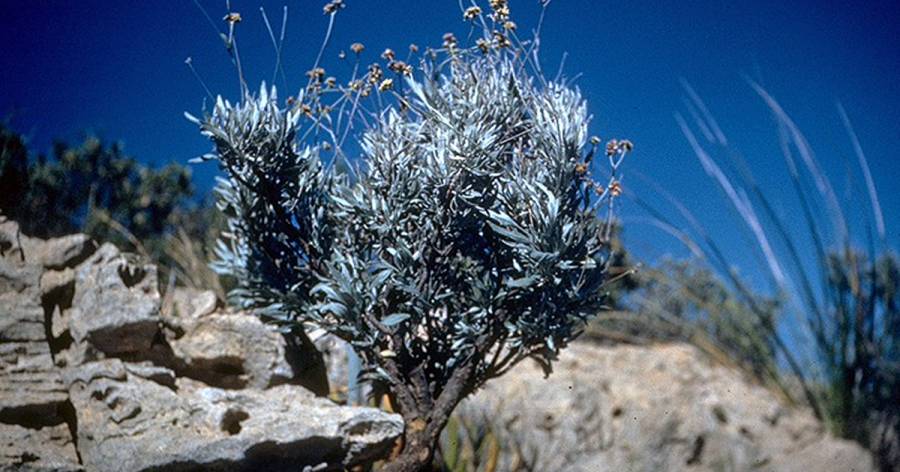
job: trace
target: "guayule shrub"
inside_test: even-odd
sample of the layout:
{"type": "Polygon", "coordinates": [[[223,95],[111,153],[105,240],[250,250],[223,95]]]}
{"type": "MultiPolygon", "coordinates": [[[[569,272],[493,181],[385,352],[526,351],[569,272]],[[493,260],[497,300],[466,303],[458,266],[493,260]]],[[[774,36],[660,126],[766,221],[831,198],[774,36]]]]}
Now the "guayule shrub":
{"type": "MultiPolygon", "coordinates": [[[[219,245],[216,269],[240,281],[233,298],[287,329],[317,327],[350,342],[364,363],[364,376],[385,386],[407,423],[403,452],[387,468],[415,470],[430,462],[437,437],[457,403],[488,380],[501,375],[526,357],[540,361],[547,370],[560,349],[577,336],[585,320],[603,308],[608,277],[612,200],[621,190],[615,172],[631,146],[628,141],[612,141],[600,151],[609,168],[591,170],[600,140],[588,137],[586,105],[579,92],[564,81],[548,82],[533,66],[533,47],[484,22],[484,35],[469,49],[447,34],[442,49],[427,50],[415,68],[385,52],[386,67],[374,63],[342,87],[315,66],[304,91],[281,106],[274,88],[245,95],[237,105],[218,98],[213,111],[197,122],[216,150],[205,157],[218,160],[227,177],[218,183],[219,205],[230,218],[228,231],[219,245]],[[353,123],[364,123],[354,172],[339,173],[324,162],[344,162],[345,137],[353,123]],[[607,180],[601,186],[591,178],[602,173],[607,180]],[[325,106],[327,96],[340,97],[325,106]],[[367,98],[368,113],[359,103],[367,98]]],[[[500,9],[489,20],[509,22],[505,2],[495,2],[500,9]]]]}

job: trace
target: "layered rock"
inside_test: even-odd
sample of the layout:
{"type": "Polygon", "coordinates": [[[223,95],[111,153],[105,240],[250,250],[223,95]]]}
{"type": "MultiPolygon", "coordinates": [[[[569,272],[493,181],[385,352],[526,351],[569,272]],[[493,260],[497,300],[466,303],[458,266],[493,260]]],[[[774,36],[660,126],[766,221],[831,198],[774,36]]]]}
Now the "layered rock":
{"type": "Polygon", "coordinates": [[[183,289],[175,290],[173,307],[162,317],[168,328],[167,338],[174,354],[182,363],[182,368],[190,372],[192,377],[202,379],[209,383],[228,388],[264,388],[290,382],[299,377],[290,361],[289,350],[284,336],[263,323],[257,318],[238,312],[230,312],[219,308],[214,292],[183,289]]]}
{"type": "MultiPolygon", "coordinates": [[[[743,378],[739,372],[713,364],[698,349],[682,344],[655,346],[599,346],[575,343],[562,353],[553,373],[546,379],[540,367],[525,362],[503,377],[489,382],[484,390],[462,405],[463,414],[478,420],[487,419],[505,433],[504,442],[519,450],[520,456],[532,462],[535,470],[600,471],[745,471],[875,471],[870,454],[855,443],[832,438],[809,412],[787,407],[770,391],[743,378]]],[[[511,467],[502,463],[498,471],[511,467]]]]}
{"type": "Polygon", "coordinates": [[[296,470],[322,463],[341,465],[376,459],[403,427],[398,418],[373,409],[340,407],[300,387],[284,385],[268,389],[222,390],[189,379],[169,377],[160,372],[134,370],[116,358],[89,363],[71,371],[66,377],[75,409],[78,413],[78,444],[84,463],[97,471],[144,470],[296,470]]]}
{"type": "Polygon", "coordinates": [[[301,387],[304,362],[281,334],[246,313],[223,311],[210,293],[176,291],[167,307],[157,290],[156,267],[106,244],[98,248],[82,234],[43,242],[20,234],[14,222],[0,222],[0,470],[89,470],[93,471],[186,470],[300,470],[309,465],[317,470],[340,470],[350,465],[372,461],[385,454],[402,431],[401,418],[374,409],[341,407],[301,387]]]}
{"type": "Polygon", "coordinates": [[[41,288],[42,275],[45,268],[61,268],[78,260],[86,245],[82,238],[69,238],[52,244],[52,248],[19,234],[17,226],[10,222],[0,222],[0,469],[15,470],[79,470],[80,467],[68,421],[72,414],[67,392],[59,371],[55,365],[48,337],[47,319],[49,314],[44,306],[45,296],[41,288]]]}

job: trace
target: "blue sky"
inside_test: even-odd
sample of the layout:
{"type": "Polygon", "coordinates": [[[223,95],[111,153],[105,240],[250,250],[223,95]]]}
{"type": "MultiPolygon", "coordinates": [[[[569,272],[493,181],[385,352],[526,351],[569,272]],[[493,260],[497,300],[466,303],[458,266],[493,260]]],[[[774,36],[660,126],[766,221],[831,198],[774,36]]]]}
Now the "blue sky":
{"type": "MultiPolygon", "coordinates": [[[[845,106],[868,157],[882,201],[889,241],[896,248],[900,227],[895,217],[900,207],[894,184],[900,176],[900,141],[900,16],[893,2],[772,1],[764,2],[683,1],[677,2],[555,0],[549,5],[543,31],[543,58],[546,69],[555,71],[564,52],[567,75],[583,74],[578,83],[595,117],[591,131],[605,138],[626,136],[636,143],[636,151],[625,167],[625,185],[672,213],[635,175],[645,175],[674,193],[706,223],[746,274],[760,270],[732,213],[691,152],[672,115],[684,109],[680,77],[689,81],[710,107],[733,146],[739,150],[778,205],[776,210],[789,222],[799,221],[778,147],[775,123],[743,77],[757,79],[777,98],[806,134],[849,212],[865,215],[869,209],[851,146],[836,110],[838,100],[845,106]]],[[[212,90],[235,97],[238,85],[230,62],[207,20],[190,0],[140,2],[84,1],[0,1],[4,14],[0,16],[0,116],[12,112],[14,128],[27,134],[35,150],[46,151],[54,137],[75,141],[87,130],[125,143],[127,152],[148,163],[182,162],[208,150],[208,145],[181,113],[200,110],[205,94],[183,62],[189,56],[212,90]]],[[[445,31],[467,32],[456,1],[345,1],[350,6],[339,14],[325,66],[336,63],[337,52],[356,40],[364,43],[371,60],[386,46],[404,52],[408,44],[436,45],[445,31]]],[[[290,5],[284,63],[291,85],[298,86],[313,60],[327,24],[320,0],[286,1],[233,0],[233,9],[243,14],[239,40],[250,84],[269,78],[275,58],[257,8],[262,4],[277,25],[283,4],[290,5]]],[[[634,252],[652,259],[667,254],[685,255],[678,243],[639,221],[642,213],[626,200],[620,211],[626,222],[626,240],[634,252]]],[[[524,31],[536,25],[538,0],[510,0],[514,17],[524,31]]],[[[216,170],[212,163],[193,168],[199,187],[208,189],[216,170]]],[[[202,1],[217,23],[224,13],[224,1],[202,1]]]]}

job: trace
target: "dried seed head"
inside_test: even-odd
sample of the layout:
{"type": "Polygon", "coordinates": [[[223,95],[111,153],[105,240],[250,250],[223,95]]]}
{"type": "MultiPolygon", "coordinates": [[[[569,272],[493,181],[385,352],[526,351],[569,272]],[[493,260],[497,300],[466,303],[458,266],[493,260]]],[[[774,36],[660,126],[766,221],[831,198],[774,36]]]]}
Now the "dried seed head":
{"type": "Polygon", "coordinates": [[[317,67],[313,69],[308,71],[307,71],[306,75],[310,78],[314,80],[319,81],[323,78],[325,74],[325,70],[321,67],[317,67]]]}
{"type": "Polygon", "coordinates": [[[230,12],[222,19],[225,21],[233,25],[233,24],[240,23],[242,20],[240,13],[236,12],[230,12]]]}
{"type": "Polygon", "coordinates": [[[387,78],[380,83],[379,87],[379,91],[387,91],[392,89],[393,87],[393,79],[389,78],[387,78]]]}
{"type": "Polygon", "coordinates": [[[370,83],[375,84],[379,82],[383,77],[383,71],[378,63],[373,63],[368,67],[368,71],[369,79],[370,83]]]}
{"type": "Polygon", "coordinates": [[[403,61],[392,61],[388,64],[388,68],[394,72],[402,75],[409,76],[412,74],[412,67],[403,61]]]}
{"type": "Polygon", "coordinates": [[[588,168],[587,164],[583,163],[577,163],[575,166],[575,173],[580,176],[586,174],[588,168]]]}
{"type": "Polygon", "coordinates": [[[633,150],[634,146],[632,142],[629,140],[625,139],[621,141],[620,141],[619,145],[621,149],[625,152],[630,152],[633,150]]]}
{"type": "Polygon", "coordinates": [[[415,53],[419,51],[419,47],[415,44],[414,43],[409,45],[409,50],[411,53],[415,53]]]}
{"type": "Polygon", "coordinates": [[[503,23],[509,19],[510,15],[510,10],[508,5],[503,5],[498,7],[494,9],[493,17],[495,21],[499,23],[503,23]]]}
{"type": "Polygon", "coordinates": [[[445,47],[450,48],[456,45],[458,41],[457,40],[454,34],[448,32],[443,35],[443,43],[445,47]]]}
{"type": "Polygon", "coordinates": [[[463,14],[464,20],[473,20],[480,15],[482,11],[480,7],[476,6],[473,6],[466,9],[463,14]]]}
{"type": "Polygon", "coordinates": [[[609,188],[609,192],[613,197],[617,197],[621,195],[622,191],[622,189],[621,185],[619,181],[614,181],[610,184],[609,188]]]}
{"type": "Polygon", "coordinates": [[[490,42],[483,38],[479,38],[476,42],[477,47],[483,52],[481,53],[488,53],[490,49],[490,42]]]}
{"type": "Polygon", "coordinates": [[[591,136],[590,140],[591,144],[595,146],[599,144],[600,144],[601,140],[598,136],[594,135],[595,136],[591,136]]]}
{"type": "Polygon", "coordinates": [[[351,43],[350,50],[353,52],[358,55],[365,49],[365,47],[362,43],[356,42],[352,44],[351,43]]]}
{"type": "Polygon", "coordinates": [[[508,31],[515,31],[517,27],[516,23],[510,20],[508,20],[504,22],[504,28],[508,31]]]}
{"type": "Polygon", "coordinates": [[[619,147],[618,141],[614,139],[613,139],[608,142],[607,143],[606,148],[606,152],[607,156],[611,156],[615,155],[618,150],[618,145],[619,147]]]}
{"type": "Polygon", "coordinates": [[[496,46],[501,49],[511,47],[511,43],[509,39],[502,32],[498,31],[493,31],[493,35],[496,46]]]}
{"type": "Polygon", "coordinates": [[[393,50],[389,48],[388,48],[383,51],[381,57],[384,59],[389,61],[393,61],[395,58],[395,54],[393,50]]]}
{"type": "Polygon", "coordinates": [[[332,0],[323,7],[323,14],[332,14],[345,7],[343,0],[332,0]]]}
{"type": "Polygon", "coordinates": [[[333,77],[328,77],[325,81],[327,87],[329,88],[333,88],[335,87],[337,82],[336,78],[332,76],[333,77]]]}

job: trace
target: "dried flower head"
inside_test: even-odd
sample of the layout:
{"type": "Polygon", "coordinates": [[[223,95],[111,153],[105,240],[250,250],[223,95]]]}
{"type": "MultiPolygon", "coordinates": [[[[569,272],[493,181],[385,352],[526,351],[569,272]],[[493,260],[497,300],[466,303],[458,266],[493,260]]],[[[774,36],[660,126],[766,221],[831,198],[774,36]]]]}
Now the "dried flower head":
{"type": "Polygon", "coordinates": [[[454,47],[458,42],[457,39],[453,33],[449,32],[443,35],[443,43],[445,47],[450,48],[454,47]]]}
{"type": "Polygon", "coordinates": [[[617,140],[613,139],[608,142],[607,143],[606,148],[606,152],[607,156],[611,156],[615,155],[618,151],[619,145],[617,140]]]}
{"type": "Polygon", "coordinates": [[[337,81],[335,77],[331,76],[325,80],[325,83],[328,88],[332,88],[336,87],[337,81]]]}
{"type": "Polygon", "coordinates": [[[306,74],[309,78],[314,80],[319,81],[323,78],[325,74],[325,70],[321,67],[317,67],[306,72],[306,74]]]}
{"type": "Polygon", "coordinates": [[[409,50],[411,53],[415,53],[419,51],[419,46],[413,43],[409,45],[409,50]]]}
{"type": "Polygon", "coordinates": [[[516,23],[510,20],[508,20],[504,22],[504,29],[508,31],[515,31],[517,27],[516,23]]]}
{"type": "Polygon", "coordinates": [[[620,147],[623,152],[630,152],[632,151],[634,147],[633,143],[629,140],[625,139],[626,140],[621,140],[619,144],[620,147]]]}
{"type": "Polygon", "coordinates": [[[403,61],[391,61],[388,65],[389,69],[396,73],[407,76],[411,76],[413,67],[403,61]]]}
{"type": "Polygon", "coordinates": [[[494,31],[493,34],[494,40],[497,48],[501,49],[511,47],[511,43],[509,39],[506,35],[499,31],[494,31]]]}
{"type": "Polygon", "coordinates": [[[352,52],[358,55],[365,49],[365,47],[362,43],[356,42],[352,44],[351,43],[350,49],[352,52]]]}
{"type": "Polygon", "coordinates": [[[242,18],[239,12],[230,12],[222,19],[225,21],[233,25],[242,21],[242,18]]]}
{"type": "Polygon", "coordinates": [[[598,136],[594,135],[595,136],[591,136],[590,140],[591,144],[595,146],[599,144],[600,144],[601,140],[598,136]]]}
{"type": "Polygon", "coordinates": [[[323,7],[323,13],[327,15],[327,14],[331,14],[335,13],[341,9],[345,7],[343,0],[332,0],[323,7]]]}
{"type": "Polygon", "coordinates": [[[378,63],[372,63],[368,68],[369,83],[375,84],[379,82],[383,77],[383,71],[378,63]]]}
{"type": "Polygon", "coordinates": [[[575,171],[576,175],[583,175],[587,173],[588,166],[584,163],[577,163],[575,166],[575,171]]]}
{"type": "Polygon", "coordinates": [[[480,38],[476,40],[476,44],[478,48],[483,52],[481,53],[488,53],[490,49],[490,42],[484,38],[480,38]]]}
{"type": "Polygon", "coordinates": [[[622,188],[620,182],[616,180],[609,185],[609,190],[610,194],[614,197],[616,197],[620,196],[622,192],[622,188]]]}
{"type": "Polygon", "coordinates": [[[466,21],[473,20],[479,16],[482,12],[481,8],[477,6],[471,6],[465,10],[463,16],[466,21]]]}
{"type": "Polygon", "coordinates": [[[393,79],[389,78],[387,78],[382,81],[379,85],[379,91],[384,91],[391,90],[393,87],[393,79]]]}
{"type": "Polygon", "coordinates": [[[499,23],[502,23],[508,20],[510,15],[510,11],[508,3],[506,0],[491,0],[491,7],[493,11],[493,15],[492,16],[494,20],[499,23]]]}
{"type": "Polygon", "coordinates": [[[392,49],[388,48],[386,48],[381,55],[382,58],[389,61],[393,61],[395,58],[395,53],[392,49]]]}

